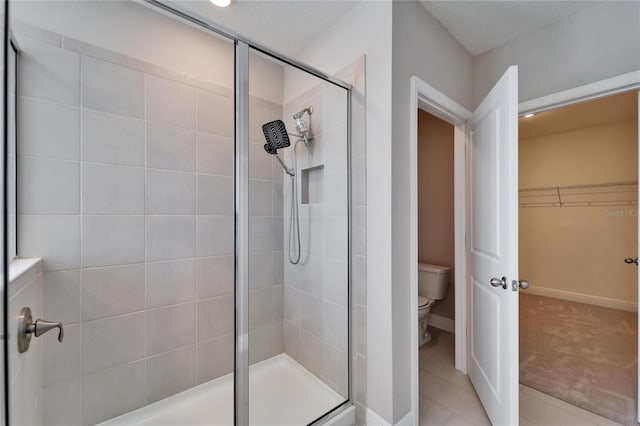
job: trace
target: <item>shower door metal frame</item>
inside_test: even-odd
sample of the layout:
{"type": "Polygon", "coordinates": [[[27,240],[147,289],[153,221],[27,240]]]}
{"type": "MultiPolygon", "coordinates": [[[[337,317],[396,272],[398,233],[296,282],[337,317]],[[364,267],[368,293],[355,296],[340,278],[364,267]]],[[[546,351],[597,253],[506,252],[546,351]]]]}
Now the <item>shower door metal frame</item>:
{"type": "Polygon", "coordinates": [[[235,307],[234,399],[234,425],[249,425],[249,244],[249,52],[253,50],[284,64],[305,72],[345,90],[347,105],[347,254],[348,293],[347,306],[348,370],[348,396],[345,401],[314,420],[309,424],[321,424],[338,415],[353,403],[353,371],[352,367],[353,339],[353,284],[352,199],[352,176],[351,129],[352,85],[314,68],[266,48],[204,18],[196,16],[191,12],[173,2],[169,4],[158,0],[141,0],[146,4],[171,17],[181,19],[230,40],[234,42],[235,126],[234,193],[235,235],[235,289],[234,293],[235,307]]]}
{"type": "Polygon", "coordinates": [[[234,181],[235,219],[235,289],[234,293],[235,307],[234,401],[234,421],[236,425],[249,425],[249,213],[249,78],[249,46],[244,42],[236,41],[234,53],[235,63],[235,153],[234,181]]]}
{"type": "Polygon", "coordinates": [[[3,21],[0,36],[0,42],[3,46],[2,63],[2,81],[3,91],[2,124],[2,143],[1,147],[3,168],[2,205],[2,255],[2,288],[3,322],[1,334],[3,344],[2,350],[4,355],[2,388],[3,399],[0,403],[0,408],[4,416],[0,421],[0,424],[8,426],[10,417],[9,408],[10,397],[9,390],[9,335],[8,331],[9,317],[9,264],[7,256],[8,248],[8,164],[7,160],[9,135],[8,130],[8,71],[10,42],[9,21],[9,0],[0,0],[0,17],[3,21]]]}

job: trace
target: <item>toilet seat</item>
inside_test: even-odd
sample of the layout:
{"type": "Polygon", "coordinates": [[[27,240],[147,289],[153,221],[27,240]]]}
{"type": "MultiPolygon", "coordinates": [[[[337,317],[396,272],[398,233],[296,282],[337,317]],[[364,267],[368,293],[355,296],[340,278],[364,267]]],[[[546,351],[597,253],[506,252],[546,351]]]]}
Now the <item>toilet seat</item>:
{"type": "Polygon", "coordinates": [[[418,296],[418,309],[423,309],[427,307],[433,302],[432,300],[422,296],[418,296]]]}

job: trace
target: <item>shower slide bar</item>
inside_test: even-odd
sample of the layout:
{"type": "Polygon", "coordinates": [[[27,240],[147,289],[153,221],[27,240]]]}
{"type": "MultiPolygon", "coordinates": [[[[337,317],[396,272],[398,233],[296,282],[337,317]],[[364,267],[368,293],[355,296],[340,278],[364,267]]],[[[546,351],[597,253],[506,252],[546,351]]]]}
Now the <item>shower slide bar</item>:
{"type": "Polygon", "coordinates": [[[638,206],[638,185],[637,181],[629,181],[625,182],[615,182],[592,184],[561,186],[525,188],[519,190],[519,206],[523,208],[534,207],[574,207],[611,206],[638,206]]]}

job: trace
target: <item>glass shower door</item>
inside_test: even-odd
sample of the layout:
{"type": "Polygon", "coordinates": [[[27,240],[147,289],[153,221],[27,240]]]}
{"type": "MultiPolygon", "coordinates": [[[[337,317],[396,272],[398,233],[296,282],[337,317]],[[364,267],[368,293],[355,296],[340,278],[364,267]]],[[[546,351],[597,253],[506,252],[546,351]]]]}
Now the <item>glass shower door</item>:
{"type": "Polygon", "coordinates": [[[349,320],[348,137],[348,91],[333,84],[252,49],[249,58],[249,308],[249,424],[298,425],[312,423],[349,399],[349,320]]]}

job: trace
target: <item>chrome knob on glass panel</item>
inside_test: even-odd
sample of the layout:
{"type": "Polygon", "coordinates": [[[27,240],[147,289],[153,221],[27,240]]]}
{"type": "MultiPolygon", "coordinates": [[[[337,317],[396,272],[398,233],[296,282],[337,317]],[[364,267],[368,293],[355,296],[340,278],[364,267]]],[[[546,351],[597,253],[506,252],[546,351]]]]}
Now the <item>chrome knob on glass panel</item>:
{"type": "Polygon", "coordinates": [[[32,335],[38,337],[53,329],[58,328],[58,341],[63,343],[64,333],[63,323],[57,322],[52,322],[40,319],[33,322],[32,318],[31,309],[28,307],[24,307],[21,312],[18,318],[18,349],[20,353],[26,352],[29,348],[32,335]]]}

